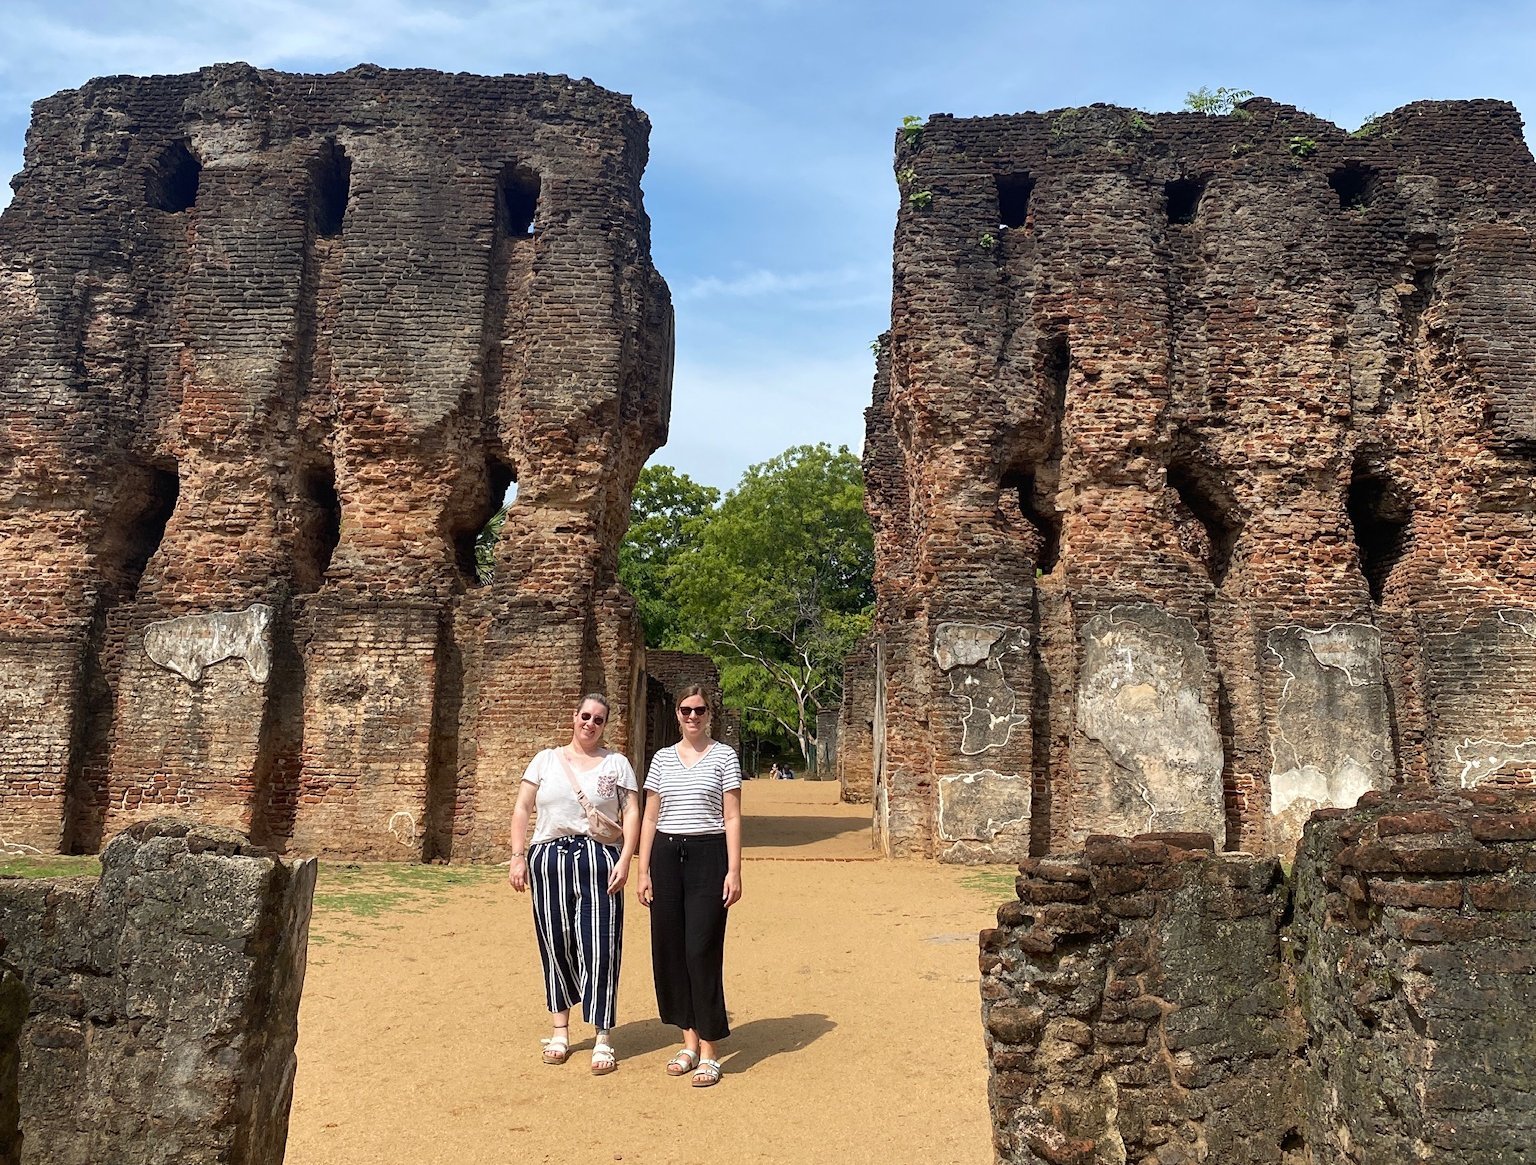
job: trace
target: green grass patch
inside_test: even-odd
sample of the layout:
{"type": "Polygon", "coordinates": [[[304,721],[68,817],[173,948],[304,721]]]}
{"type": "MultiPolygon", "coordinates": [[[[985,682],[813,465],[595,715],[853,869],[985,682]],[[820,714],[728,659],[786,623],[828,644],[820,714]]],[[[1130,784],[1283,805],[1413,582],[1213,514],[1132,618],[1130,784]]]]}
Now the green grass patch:
{"type": "Polygon", "coordinates": [[[494,884],[505,877],[504,871],[495,866],[453,866],[395,863],[357,863],[337,864],[322,862],[319,869],[315,897],[317,921],[329,914],[374,920],[391,913],[414,913],[426,908],[434,898],[456,888],[494,884]]]}
{"type": "Polygon", "coordinates": [[[100,860],[96,855],[23,857],[6,855],[0,857],[0,876],[12,876],[26,878],[45,878],[83,876],[99,876],[101,872],[100,860]]]}
{"type": "Polygon", "coordinates": [[[983,894],[990,900],[1008,900],[1016,897],[1016,870],[981,869],[968,872],[961,880],[961,885],[967,889],[983,894]]]}

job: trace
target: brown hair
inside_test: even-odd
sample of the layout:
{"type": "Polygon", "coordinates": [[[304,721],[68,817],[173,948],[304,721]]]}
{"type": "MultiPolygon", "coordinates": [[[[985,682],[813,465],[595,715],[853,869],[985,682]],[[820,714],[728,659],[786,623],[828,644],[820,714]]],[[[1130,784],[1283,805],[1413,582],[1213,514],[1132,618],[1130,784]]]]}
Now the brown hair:
{"type": "Polygon", "coordinates": [[[611,714],[611,707],[606,696],[599,692],[591,692],[584,695],[580,700],[575,711],[579,712],[582,706],[588,702],[595,702],[601,705],[605,712],[611,714]]]}
{"type": "Polygon", "coordinates": [[[704,699],[707,712],[712,713],[711,701],[706,688],[700,684],[693,684],[685,687],[675,698],[674,709],[680,709],[683,702],[692,696],[699,696],[704,699]]]}

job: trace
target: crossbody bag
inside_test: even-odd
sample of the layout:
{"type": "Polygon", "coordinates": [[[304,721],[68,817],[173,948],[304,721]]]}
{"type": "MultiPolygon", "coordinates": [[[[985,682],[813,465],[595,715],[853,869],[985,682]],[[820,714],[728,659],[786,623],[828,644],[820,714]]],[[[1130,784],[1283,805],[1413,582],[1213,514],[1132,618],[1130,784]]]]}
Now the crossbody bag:
{"type": "Polygon", "coordinates": [[[622,825],[592,804],[585,795],[576,773],[562,750],[557,750],[558,758],[585,816],[590,836],[602,844],[615,844],[622,840],[624,835],[622,825]]]}

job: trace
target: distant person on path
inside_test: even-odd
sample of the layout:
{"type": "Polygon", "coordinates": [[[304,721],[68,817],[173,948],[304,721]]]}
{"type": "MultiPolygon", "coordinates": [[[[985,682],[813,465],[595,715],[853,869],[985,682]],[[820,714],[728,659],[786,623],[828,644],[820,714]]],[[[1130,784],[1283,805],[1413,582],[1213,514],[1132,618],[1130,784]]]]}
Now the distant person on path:
{"type": "Polygon", "coordinates": [[[721,1069],[715,1044],[730,1034],[723,989],[723,953],[728,909],[741,898],[741,771],[733,749],[711,738],[709,705],[702,685],[685,687],[675,704],[682,740],[655,753],[645,783],[647,797],[641,838],[637,890],[640,903],[651,908],[653,969],[660,1019],[683,1030],[684,1045],[666,1066],[669,1076],[691,1074],[693,1087],[709,1087],[721,1081],[721,1069]]]}
{"type": "Polygon", "coordinates": [[[585,1021],[597,1029],[590,1069],[595,1076],[614,1072],[618,1061],[608,1038],[616,1018],[616,998],[622,950],[623,890],[640,834],[640,809],[636,775],[627,758],[602,746],[609,710],[606,698],[595,693],[585,696],[572,716],[571,738],[567,746],[541,750],[527,766],[516,801],[511,829],[510,885],[518,892],[532,890],[535,926],[553,1032],[543,1043],[543,1061],[551,1065],[563,1064],[569,1056],[569,1019],[571,1007],[579,1000],[585,1021]],[[604,833],[603,818],[622,837],[593,837],[594,830],[604,833]],[[531,842],[527,842],[530,813],[537,808],[537,827],[531,842]]]}

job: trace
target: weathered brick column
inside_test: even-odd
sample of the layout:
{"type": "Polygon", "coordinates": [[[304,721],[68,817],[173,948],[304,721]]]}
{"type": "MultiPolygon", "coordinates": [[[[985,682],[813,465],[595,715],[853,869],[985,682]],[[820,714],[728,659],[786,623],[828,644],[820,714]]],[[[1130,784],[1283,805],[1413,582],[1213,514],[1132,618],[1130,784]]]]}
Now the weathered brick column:
{"type": "Polygon", "coordinates": [[[164,818],[134,825],[106,846],[100,879],[0,880],[0,934],[31,995],[30,1012],[20,1034],[22,1160],[30,1165],[203,1165],[279,1165],[283,1157],[296,1060],[297,1014],[302,984],[316,862],[283,862],[230,830],[164,818]]]}
{"type": "Polygon", "coordinates": [[[1276,859],[1210,853],[1209,839],[1189,834],[1090,839],[1082,854],[1024,862],[1014,900],[981,939],[982,998],[997,1160],[1004,1165],[1196,1165],[1399,1165],[1502,1165],[1536,1156],[1536,835],[1536,790],[1503,788],[1413,797],[1366,794],[1356,808],[1318,813],[1309,821],[1289,886],[1276,859]]]}
{"type": "Polygon", "coordinates": [[[1084,853],[1068,858],[1031,860],[1021,865],[1017,900],[999,909],[1000,928],[982,934],[982,991],[999,1163],[1222,1162],[1281,1161],[1271,1113],[1285,1089],[1296,1039],[1279,968],[1279,928],[1287,897],[1278,861],[1245,856],[1213,857],[1208,836],[1145,835],[1135,840],[1092,837],[1084,853]]]}
{"type": "Polygon", "coordinates": [[[1295,921],[1289,930],[1296,953],[1296,1002],[1308,1027],[1304,1102],[1313,1159],[1334,1162],[1433,1162],[1437,1165],[1487,1165],[1536,1159],[1536,790],[1483,790],[1418,799],[1369,797],[1358,810],[1316,816],[1308,826],[1295,871],[1295,921]]]}

